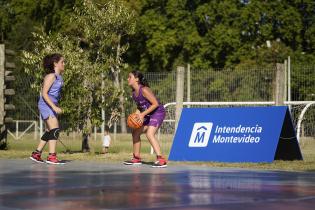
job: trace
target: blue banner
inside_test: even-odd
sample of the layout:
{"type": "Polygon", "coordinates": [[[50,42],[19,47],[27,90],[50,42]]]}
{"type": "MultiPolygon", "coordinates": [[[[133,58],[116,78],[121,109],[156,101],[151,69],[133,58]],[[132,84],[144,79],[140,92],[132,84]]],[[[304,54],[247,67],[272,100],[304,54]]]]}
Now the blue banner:
{"type": "Polygon", "coordinates": [[[295,145],[290,147],[298,154],[289,159],[302,159],[288,108],[284,106],[277,106],[275,107],[252,107],[218,108],[184,108],[182,113],[174,139],[169,159],[177,161],[208,161],[231,162],[272,162],[276,156],[276,152],[279,153],[278,159],[286,159],[285,147],[278,148],[278,144],[281,137],[281,133],[286,133],[286,137],[282,141],[289,141],[295,145]],[[285,128],[283,132],[282,128],[285,128]]]}

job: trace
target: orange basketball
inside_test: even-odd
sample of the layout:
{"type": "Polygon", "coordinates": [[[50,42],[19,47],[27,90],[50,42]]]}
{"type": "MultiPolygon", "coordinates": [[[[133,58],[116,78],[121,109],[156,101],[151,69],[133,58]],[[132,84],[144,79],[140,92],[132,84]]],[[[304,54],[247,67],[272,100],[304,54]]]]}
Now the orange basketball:
{"type": "Polygon", "coordinates": [[[140,128],[143,124],[143,122],[141,121],[136,113],[133,113],[129,115],[127,121],[128,127],[135,129],[140,128]]]}

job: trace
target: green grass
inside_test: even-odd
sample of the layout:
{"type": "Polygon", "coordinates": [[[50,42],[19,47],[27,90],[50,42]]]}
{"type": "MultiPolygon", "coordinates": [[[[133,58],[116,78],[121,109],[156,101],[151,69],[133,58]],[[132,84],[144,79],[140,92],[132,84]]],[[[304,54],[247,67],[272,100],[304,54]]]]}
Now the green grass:
{"type": "MultiPolygon", "coordinates": [[[[57,144],[57,151],[59,159],[74,160],[91,160],[109,162],[119,162],[130,159],[132,156],[132,147],[131,134],[117,134],[116,139],[114,135],[115,134],[111,134],[112,141],[109,149],[109,153],[105,155],[101,154],[102,150],[102,145],[101,136],[99,133],[95,141],[94,135],[91,136],[89,143],[90,149],[90,153],[81,153],[81,135],[77,134],[75,135],[71,134],[68,136],[62,133],[60,138],[63,143],[74,153],[70,154],[65,154],[66,148],[60,143],[57,144]]],[[[9,159],[22,158],[28,158],[33,150],[36,149],[39,140],[34,138],[34,134],[25,134],[21,140],[15,140],[12,136],[8,136],[8,150],[0,150],[0,158],[4,159],[5,158],[9,159]]],[[[151,147],[146,138],[144,134],[142,137],[141,155],[144,160],[150,162],[155,161],[155,156],[150,154],[151,147]]],[[[170,151],[171,145],[171,139],[172,139],[170,135],[162,135],[161,146],[162,150],[166,157],[167,157],[170,151]]],[[[48,152],[48,144],[43,153],[43,157],[46,157],[48,152]]]]}
{"type": "MultiPolygon", "coordinates": [[[[70,150],[74,152],[73,154],[64,154],[65,148],[58,142],[57,149],[58,155],[60,159],[69,160],[87,160],[98,161],[106,163],[118,163],[131,157],[132,153],[131,134],[117,134],[116,138],[112,133],[112,142],[107,155],[101,154],[102,146],[101,137],[99,134],[95,140],[93,134],[90,140],[90,145],[91,151],[88,153],[84,153],[80,152],[81,148],[81,137],[79,134],[66,136],[65,134],[61,134],[61,140],[70,150]]],[[[171,161],[169,165],[185,164],[186,165],[195,165],[209,167],[225,167],[259,169],[295,171],[315,171],[315,139],[311,138],[312,139],[303,139],[301,147],[304,160],[302,161],[274,161],[271,163],[232,163],[210,162],[175,162],[171,161]]],[[[34,139],[33,134],[26,134],[22,139],[18,140],[13,139],[10,135],[8,138],[8,150],[0,150],[0,158],[3,159],[21,158],[25,159],[29,157],[30,153],[35,149],[38,143],[38,139],[34,139]]],[[[144,160],[148,162],[152,162],[155,160],[155,156],[150,154],[150,146],[144,134],[142,137],[142,146],[141,155],[144,160]]],[[[161,135],[161,149],[167,158],[172,144],[172,135],[161,135]]],[[[43,156],[45,158],[47,154],[47,146],[43,156]]]]}

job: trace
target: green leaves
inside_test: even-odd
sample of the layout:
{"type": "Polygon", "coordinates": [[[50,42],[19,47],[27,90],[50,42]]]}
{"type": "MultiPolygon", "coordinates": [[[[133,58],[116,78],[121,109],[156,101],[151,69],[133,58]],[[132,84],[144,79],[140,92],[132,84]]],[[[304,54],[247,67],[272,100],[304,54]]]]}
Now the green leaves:
{"type": "MultiPolygon", "coordinates": [[[[301,50],[307,53],[314,54],[314,31],[314,8],[314,2],[310,0],[306,1],[268,1],[252,0],[245,4],[241,1],[227,0],[200,1],[198,0],[189,1],[185,0],[177,1],[173,0],[163,1],[146,0],[141,2],[139,14],[138,26],[134,41],[131,44],[131,51],[128,55],[128,59],[135,67],[143,71],[170,71],[175,69],[177,65],[185,63],[191,63],[193,68],[225,67],[234,66],[245,60],[254,59],[255,50],[265,45],[267,40],[274,42],[278,42],[286,48],[289,48],[294,51],[301,50]]],[[[261,58],[261,60],[268,60],[268,58],[261,58]]]]}
{"type": "Polygon", "coordinates": [[[41,65],[43,57],[48,54],[57,52],[62,54],[65,58],[66,63],[64,75],[64,86],[60,105],[64,111],[63,118],[67,123],[69,128],[79,128],[88,133],[90,129],[90,122],[95,125],[100,125],[101,109],[112,110],[116,116],[119,100],[120,90],[115,87],[113,82],[111,68],[119,73],[121,66],[124,66],[121,56],[128,48],[127,44],[122,43],[121,38],[134,32],[133,14],[119,1],[108,1],[106,4],[98,5],[89,0],[83,0],[83,7],[75,7],[73,15],[70,16],[71,25],[84,26],[74,30],[70,30],[55,34],[53,33],[46,34],[45,32],[39,33],[33,33],[35,41],[33,50],[29,51],[23,51],[22,60],[24,64],[26,73],[34,76],[34,82],[31,86],[39,92],[44,73],[44,70],[41,65]]]}

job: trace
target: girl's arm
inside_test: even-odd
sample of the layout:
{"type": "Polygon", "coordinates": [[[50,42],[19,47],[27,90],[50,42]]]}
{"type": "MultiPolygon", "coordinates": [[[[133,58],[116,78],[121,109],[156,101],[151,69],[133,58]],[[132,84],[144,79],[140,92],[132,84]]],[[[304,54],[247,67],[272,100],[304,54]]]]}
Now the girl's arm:
{"type": "Polygon", "coordinates": [[[51,100],[48,95],[48,92],[50,88],[55,80],[55,75],[53,74],[49,74],[45,76],[43,84],[42,92],[42,96],[43,98],[50,107],[58,114],[62,112],[62,110],[54,104],[51,100]]]}
{"type": "Polygon", "coordinates": [[[151,105],[149,108],[141,113],[140,114],[141,119],[143,119],[145,115],[149,114],[150,113],[156,109],[159,105],[159,104],[155,96],[152,91],[148,87],[144,87],[142,90],[142,93],[144,97],[150,101],[151,105]]]}

